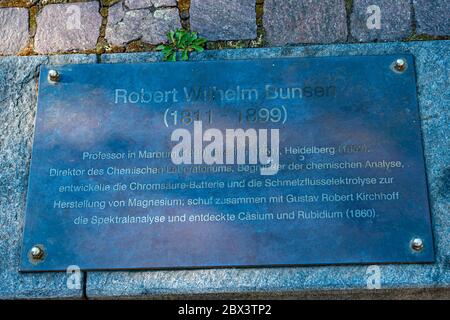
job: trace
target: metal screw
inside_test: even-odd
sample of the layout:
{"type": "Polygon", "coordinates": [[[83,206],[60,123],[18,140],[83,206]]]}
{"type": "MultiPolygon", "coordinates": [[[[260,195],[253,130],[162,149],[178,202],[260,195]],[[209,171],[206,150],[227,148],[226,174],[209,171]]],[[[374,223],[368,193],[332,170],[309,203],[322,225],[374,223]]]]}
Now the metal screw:
{"type": "Polygon", "coordinates": [[[423,240],[419,238],[414,238],[411,242],[411,246],[414,251],[421,251],[423,249],[424,245],[423,240]]]}
{"type": "Polygon", "coordinates": [[[395,70],[399,71],[400,72],[404,71],[406,68],[406,61],[404,59],[400,58],[395,61],[394,66],[395,70]]]}
{"type": "Polygon", "coordinates": [[[48,73],[48,79],[52,82],[58,82],[60,77],[59,73],[55,70],[50,70],[48,73]]]}
{"type": "Polygon", "coordinates": [[[39,260],[43,257],[44,253],[43,249],[37,246],[33,246],[30,251],[30,253],[33,259],[39,260]]]}

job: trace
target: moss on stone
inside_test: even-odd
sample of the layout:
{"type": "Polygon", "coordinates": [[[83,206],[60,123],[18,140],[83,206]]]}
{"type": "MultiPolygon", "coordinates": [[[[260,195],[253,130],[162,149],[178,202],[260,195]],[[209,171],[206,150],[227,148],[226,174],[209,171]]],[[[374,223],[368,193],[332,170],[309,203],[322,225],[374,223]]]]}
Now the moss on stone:
{"type": "Polygon", "coordinates": [[[137,41],[133,41],[127,44],[125,52],[135,52],[152,51],[155,47],[155,46],[141,41],[139,40],[135,40],[137,41]]]}
{"type": "Polygon", "coordinates": [[[178,0],[178,7],[180,11],[188,11],[190,8],[190,0],[178,0]]]}
{"type": "Polygon", "coordinates": [[[126,48],[119,46],[110,45],[106,47],[105,50],[106,53],[124,53],[126,50],[126,48]]]}
{"type": "Polygon", "coordinates": [[[5,7],[17,7],[28,8],[32,6],[33,5],[33,1],[27,0],[3,0],[5,1],[0,1],[0,8],[5,7]]]}
{"type": "Polygon", "coordinates": [[[96,54],[102,54],[106,52],[109,46],[106,40],[104,39],[99,39],[96,45],[96,54]]]}
{"type": "Polygon", "coordinates": [[[113,5],[119,2],[121,0],[101,0],[100,3],[101,1],[101,6],[104,7],[108,7],[113,5]]]}
{"type": "Polygon", "coordinates": [[[31,37],[34,37],[37,29],[37,18],[38,10],[39,10],[37,6],[34,6],[30,8],[29,21],[29,32],[31,37]]]}
{"type": "Polygon", "coordinates": [[[434,36],[423,34],[414,34],[409,37],[403,40],[406,41],[423,41],[440,40],[450,40],[450,36],[434,36]]]}
{"type": "Polygon", "coordinates": [[[350,13],[352,9],[353,5],[353,0],[345,0],[345,5],[347,13],[350,13]]]}

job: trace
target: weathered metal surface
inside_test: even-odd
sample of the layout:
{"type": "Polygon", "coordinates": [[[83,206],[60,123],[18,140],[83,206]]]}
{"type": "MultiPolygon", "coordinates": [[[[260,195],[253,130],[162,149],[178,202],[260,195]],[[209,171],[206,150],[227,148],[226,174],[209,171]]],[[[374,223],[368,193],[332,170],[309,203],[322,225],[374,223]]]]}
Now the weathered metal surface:
{"type": "Polygon", "coordinates": [[[27,205],[27,214],[22,259],[22,271],[64,270],[71,264],[85,269],[114,269],[354,263],[431,262],[434,258],[412,56],[380,56],[226,61],[49,67],[42,68],[39,89],[39,100],[27,205]],[[280,166],[285,166],[273,175],[262,176],[260,170],[243,171],[238,168],[256,168],[233,165],[176,165],[156,151],[169,153],[176,142],[171,141],[171,133],[180,126],[193,132],[193,119],[202,120],[203,131],[214,127],[224,133],[226,129],[279,129],[280,166]],[[199,87],[210,88],[204,98],[189,101],[184,94],[199,87]],[[190,218],[204,218],[213,216],[226,221],[189,222],[190,218]],[[48,72],[51,68],[59,72],[58,82],[49,81],[48,72]],[[37,260],[30,252],[35,245],[45,251],[37,260]],[[406,59],[406,68],[395,67],[398,58],[406,59]],[[121,155],[120,159],[100,159],[107,154],[121,155]],[[135,190],[137,184],[143,184],[147,190],[135,190]],[[164,222],[149,222],[157,217],[165,218],[164,222]],[[228,168],[229,172],[217,171],[219,167],[228,168]],[[423,247],[417,247],[417,239],[422,241],[423,247]],[[128,171],[119,174],[114,168],[128,171]],[[199,167],[203,172],[193,173],[199,167]]]}

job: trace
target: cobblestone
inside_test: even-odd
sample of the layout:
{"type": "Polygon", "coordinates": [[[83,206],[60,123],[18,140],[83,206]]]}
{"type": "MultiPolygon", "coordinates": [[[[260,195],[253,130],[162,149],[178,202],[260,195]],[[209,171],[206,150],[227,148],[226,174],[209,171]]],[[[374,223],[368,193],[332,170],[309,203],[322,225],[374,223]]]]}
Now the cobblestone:
{"type": "Polygon", "coordinates": [[[244,47],[279,46],[294,44],[314,44],[386,41],[400,41],[440,39],[450,39],[450,1],[445,0],[303,0],[81,0],[0,0],[0,55],[27,55],[31,54],[125,52],[153,51],[155,45],[167,41],[166,35],[168,31],[183,27],[197,32],[209,41],[207,47],[216,49],[244,47]]]}
{"type": "Polygon", "coordinates": [[[29,38],[29,34],[28,30],[29,26],[28,17],[28,10],[21,8],[0,8],[0,54],[6,55],[17,54],[26,46],[29,38]]]}
{"type": "MultiPolygon", "coordinates": [[[[154,44],[163,43],[166,39],[166,33],[171,30],[181,27],[179,15],[177,8],[164,8],[154,10],[154,7],[145,7],[142,9],[133,10],[121,1],[110,8],[108,22],[106,30],[106,38],[110,45],[123,46],[132,41],[141,40],[147,43],[154,44]]],[[[171,3],[171,1],[144,1],[140,0],[136,2],[151,2],[156,6],[156,2],[161,3],[171,3]]],[[[128,2],[131,0],[125,0],[128,2]]]]}
{"type": "Polygon", "coordinates": [[[94,2],[63,4],[53,4],[44,6],[42,10],[37,17],[37,29],[35,39],[35,52],[42,54],[59,52],[80,51],[94,49],[98,40],[102,18],[99,12],[99,2],[94,2]]]}
{"type": "Polygon", "coordinates": [[[266,39],[270,45],[282,45],[292,43],[322,43],[345,42],[347,39],[347,28],[345,4],[343,0],[325,0],[321,1],[311,0],[288,0],[284,1],[270,0],[265,0],[264,5],[264,13],[263,22],[266,33],[266,39]]]}
{"type": "Polygon", "coordinates": [[[196,31],[202,36],[212,41],[219,40],[230,40],[255,39],[257,34],[255,0],[191,0],[190,15],[191,28],[196,31]]]}
{"type": "Polygon", "coordinates": [[[359,41],[373,41],[378,40],[385,41],[400,40],[406,38],[412,34],[411,8],[411,4],[409,0],[353,0],[353,9],[351,17],[351,31],[352,37],[359,41]]]}

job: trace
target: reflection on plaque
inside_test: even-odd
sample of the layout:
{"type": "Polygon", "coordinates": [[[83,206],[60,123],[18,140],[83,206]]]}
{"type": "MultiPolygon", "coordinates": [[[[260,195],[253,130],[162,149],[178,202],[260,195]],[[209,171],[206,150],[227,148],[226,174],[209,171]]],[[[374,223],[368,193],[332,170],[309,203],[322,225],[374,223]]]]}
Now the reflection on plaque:
{"type": "Polygon", "coordinates": [[[244,266],[268,266],[320,264],[432,262],[434,258],[426,180],[412,55],[358,57],[300,58],[172,63],[53,66],[41,68],[38,106],[29,185],[21,271],[63,270],[73,264],[83,270],[244,266]]]}

